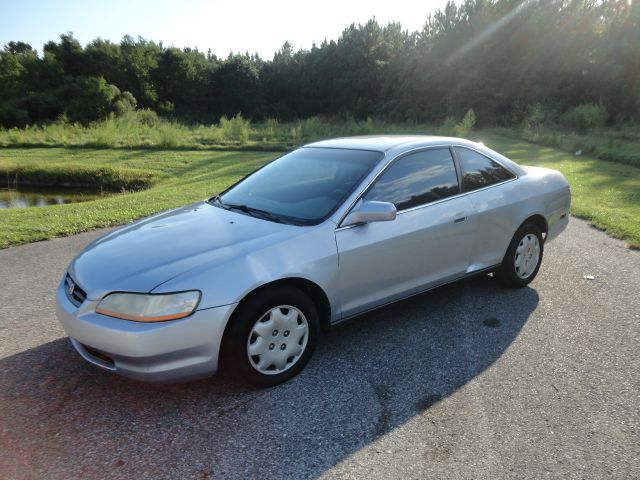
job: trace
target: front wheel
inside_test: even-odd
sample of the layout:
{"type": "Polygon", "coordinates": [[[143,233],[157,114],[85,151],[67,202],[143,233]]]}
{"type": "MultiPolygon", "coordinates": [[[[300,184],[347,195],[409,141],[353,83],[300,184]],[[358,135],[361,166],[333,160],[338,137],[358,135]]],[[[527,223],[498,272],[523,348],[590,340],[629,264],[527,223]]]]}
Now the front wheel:
{"type": "Polygon", "coordinates": [[[534,279],[538,272],[542,261],[544,245],[541,231],[538,226],[532,223],[527,223],[520,228],[514,236],[505,255],[501,266],[496,273],[496,278],[502,283],[507,286],[517,288],[526,286],[534,279]]]}
{"type": "Polygon", "coordinates": [[[224,341],[225,357],[231,370],[248,382],[256,386],[267,387],[273,386],[288,380],[298,374],[309,360],[315,347],[319,331],[319,324],[317,311],[313,302],[306,293],[296,288],[283,285],[261,291],[246,300],[234,315],[224,341]]]}

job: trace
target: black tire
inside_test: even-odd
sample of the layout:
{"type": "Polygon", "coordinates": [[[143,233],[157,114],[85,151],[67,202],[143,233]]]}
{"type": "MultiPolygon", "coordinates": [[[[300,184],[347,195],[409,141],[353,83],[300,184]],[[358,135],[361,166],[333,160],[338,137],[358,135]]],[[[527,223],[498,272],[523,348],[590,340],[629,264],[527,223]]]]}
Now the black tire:
{"type": "MultiPolygon", "coordinates": [[[[303,290],[287,285],[279,285],[259,291],[243,301],[233,315],[224,337],[222,349],[224,368],[235,377],[246,382],[259,387],[270,387],[284,382],[294,377],[306,366],[315,348],[319,332],[319,322],[317,310],[312,300],[303,290]],[[253,364],[260,356],[250,357],[248,353],[249,336],[255,337],[253,330],[260,320],[269,320],[270,312],[278,306],[290,306],[302,312],[303,317],[297,316],[300,322],[306,320],[307,330],[306,339],[302,352],[297,355],[297,359],[283,371],[279,373],[274,365],[274,373],[261,373],[253,364]]],[[[278,332],[279,337],[274,336],[275,352],[284,344],[287,349],[286,340],[283,335],[289,331],[278,332]]],[[[282,309],[281,312],[289,313],[287,309],[282,309]]]]}
{"type": "Polygon", "coordinates": [[[495,272],[495,276],[498,281],[504,285],[513,288],[521,288],[527,285],[536,277],[543,259],[544,242],[540,228],[535,223],[526,223],[518,229],[511,242],[503,259],[501,267],[495,272]],[[539,247],[539,255],[536,267],[524,277],[518,273],[519,267],[516,266],[516,253],[518,248],[529,235],[536,235],[539,247]]]}

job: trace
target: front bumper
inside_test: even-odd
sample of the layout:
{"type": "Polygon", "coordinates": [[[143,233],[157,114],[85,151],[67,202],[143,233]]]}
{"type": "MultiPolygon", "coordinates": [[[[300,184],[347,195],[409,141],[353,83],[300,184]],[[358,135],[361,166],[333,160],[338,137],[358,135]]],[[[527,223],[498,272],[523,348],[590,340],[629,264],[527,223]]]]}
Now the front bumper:
{"type": "Polygon", "coordinates": [[[190,316],[181,320],[153,323],[134,322],[105,316],[94,312],[99,301],[87,300],[78,308],[70,302],[64,290],[64,281],[57,288],[57,316],[75,348],[84,359],[100,367],[133,379],[155,382],[178,382],[211,376],[217,371],[220,346],[226,324],[236,304],[196,311],[190,316]]]}

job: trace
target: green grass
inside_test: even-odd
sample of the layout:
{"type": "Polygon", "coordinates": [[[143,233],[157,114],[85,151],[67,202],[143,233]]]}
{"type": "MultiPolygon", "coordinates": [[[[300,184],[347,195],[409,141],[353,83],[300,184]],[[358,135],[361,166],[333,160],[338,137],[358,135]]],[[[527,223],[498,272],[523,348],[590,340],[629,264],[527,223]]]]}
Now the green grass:
{"type": "Polygon", "coordinates": [[[599,160],[588,156],[577,156],[554,148],[546,147],[492,133],[475,134],[476,139],[520,164],[545,167],[561,171],[570,183],[572,195],[571,214],[588,220],[591,224],[617,238],[627,240],[630,246],[640,249],[640,168],[628,165],[599,160]]]}
{"type": "MultiPolygon", "coordinates": [[[[107,169],[119,178],[135,179],[137,173],[143,173],[150,186],[147,190],[119,194],[87,202],[56,206],[0,210],[0,248],[76,233],[96,228],[122,224],[138,218],[205,198],[216,193],[278,154],[267,152],[184,150],[50,148],[0,148],[0,182],[4,181],[3,173],[19,167],[27,171],[68,171],[71,177],[78,171],[107,169]]],[[[640,168],[600,160],[585,156],[578,157],[560,150],[537,145],[491,132],[480,132],[471,136],[520,163],[552,168],[562,171],[571,185],[573,198],[572,213],[584,218],[613,236],[627,240],[632,247],[640,248],[640,168]]]]}
{"type": "Polygon", "coordinates": [[[495,133],[525,140],[534,143],[557,148],[573,154],[578,151],[596,158],[603,160],[631,165],[640,167],[640,129],[636,126],[630,126],[615,128],[597,128],[591,129],[587,132],[581,132],[557,126],[511,129],[494,129],[495,133]]]}
{"type": "Polygon", "coordinates": [[[118,194],[91,201],[55,206],[0,210],[0,248],[61,236],[70,235],[92,229],[123,224],[138,218],[203,199],[218,192],[278,154],[261,152],[170,151],[42,148],[34,149],[22,149],[0,149],[0,173],[8,165],[20,164],[26,168],[45,169],[52,165],[57,169],[63,163],[71,173],[76,169],[109,168],[127,175],[132,171],[142,171],[154,177],[154,183],[148,190],[118,194]]]}

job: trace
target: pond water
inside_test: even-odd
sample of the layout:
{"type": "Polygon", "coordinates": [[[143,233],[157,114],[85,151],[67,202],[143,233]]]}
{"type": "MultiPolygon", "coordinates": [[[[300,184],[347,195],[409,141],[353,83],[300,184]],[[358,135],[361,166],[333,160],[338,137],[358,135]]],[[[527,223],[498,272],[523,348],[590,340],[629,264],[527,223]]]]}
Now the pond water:
{"type": "Polygon", "coordinates": [[[59,205],[87,201],[101,198],[110,194],[100,192],[95,190],[72,188],[46,189],[22,188],[18,190],[8,189],[0,189],[0,209],[9,208],[13,208],[38,207],[52,205],[59,205]]]}

